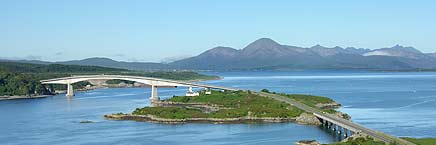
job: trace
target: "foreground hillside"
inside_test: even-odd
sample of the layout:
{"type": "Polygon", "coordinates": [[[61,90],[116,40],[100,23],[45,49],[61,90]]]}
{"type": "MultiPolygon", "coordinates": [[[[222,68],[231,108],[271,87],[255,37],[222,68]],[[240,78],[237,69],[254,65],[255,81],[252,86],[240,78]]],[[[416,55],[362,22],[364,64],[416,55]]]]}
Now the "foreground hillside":
{"type": "MultiPolygon", "coordinates": [[[[0,96],[21,96],[44,95],[52,94],[56,90],[65,90],[66,85],[42,85],[39,81],[43,79],[48,79],[60,77],[65,77],[73,75],[102,74],[111,74],[130,75],[152,77],[168,79],[181,80],[213,79],[218,77],[202,75],[194,72],[153,72],[135,71],[131,71],[124,69],[110,68],[106,67],[90,66],[68,65],[52,64],[48,65],[40,64],[34,64],[10,62],[0,62],[0,96]]],[[[72,85],[75,87],[79,89],[91,84],[87,82],[79,82],[72,85]]]]}
{"type": "Polygon", "coordinates": [[[410,138],[404,137],[406,138],[402,138],[404,139],[414,143],[418,145],[436,145],[436,138],[410,138]]]}

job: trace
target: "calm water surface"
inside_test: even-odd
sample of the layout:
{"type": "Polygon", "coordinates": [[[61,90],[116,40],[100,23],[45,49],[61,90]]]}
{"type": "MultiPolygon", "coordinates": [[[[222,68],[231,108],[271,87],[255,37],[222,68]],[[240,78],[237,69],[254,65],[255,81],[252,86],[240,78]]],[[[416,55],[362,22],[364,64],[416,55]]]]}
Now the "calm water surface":
{"type": "MultiPolygon", "coordinates": [[[[222,125],[210,124],[194,124],[174,125],[156,124],[144,122],[105,120],[102,116],[109,113],[124,112],[130,112],[136,108],[149,105],[150,88],[114,88],[112,89],[101,89],[85,92],[77,92],[73,98],[68,98],[63,95],[59,95],[42,99],[0,101],[0,144],[160,144],[164,145],[169,144],[290,144],[303,139],[315,139],[325,143],[336,141],[337,137],[316,126],[308,126],[289,123],[255,124],[226,124],[222,125]],[[82,120],[91,120],[96,123],[83,124],[78,123],[82,120]]],[[[222,76],[224,80],[209,81],[205,83],[238,88],[259,90],[265,88],[278,92],[311,94],[327,96],[344,105],[340,110],[351,115],[354,121],[368,127],[398,136],[425,137],[436,137],[436,73],[382,73],[360,72],[208,72],[206,73],[222,76]]],[[[174,95],[183,95],[187,88],[179,88],[175,89],[159,89],[159,96],[164,99],[174,95]]]]}

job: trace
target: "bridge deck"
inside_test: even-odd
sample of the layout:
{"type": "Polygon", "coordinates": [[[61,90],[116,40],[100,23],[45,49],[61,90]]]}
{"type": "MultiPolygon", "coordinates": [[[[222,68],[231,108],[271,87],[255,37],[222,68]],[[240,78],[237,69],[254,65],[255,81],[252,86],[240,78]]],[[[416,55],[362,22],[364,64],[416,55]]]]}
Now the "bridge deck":
{"type": "Polygon", "coordinates": [[[341,126],[355,132],[359,131],[368,135],[374,138],[378,139],[387,143],[397,143],[407,145],[415,145],[415,144],[405,140],[376,131],[362,126],[358,124],[345,119],[341,118],[337,116],[322,112],[319,110],[301,103],[292,99],[282,96],[274,94],[260,92],[259,95],[272,98],[281,101],[288,103],[307,112],[311,112],[312,113],[316,116],[320,118],[341,126]]]}
{"type": "Polygon", "coordinates": [[[188,86],[205,88],[218,89],[233,91],[238,91],[239,89],[211,85],[194,83],[189,82],[172,80],[166,79],[162,79],[149,77],[133,76],[113,75],[84,75],[80,76],[75,76],[59,78],[44,80],[39,81],[44,84],[49,84],[52,82],[69,80],[78,79],[101,79],[103,80],[108,79],[106,80],[115,79],[130,79],[147,80],[160,82],[164,82],[178,84],[188,86]]]}

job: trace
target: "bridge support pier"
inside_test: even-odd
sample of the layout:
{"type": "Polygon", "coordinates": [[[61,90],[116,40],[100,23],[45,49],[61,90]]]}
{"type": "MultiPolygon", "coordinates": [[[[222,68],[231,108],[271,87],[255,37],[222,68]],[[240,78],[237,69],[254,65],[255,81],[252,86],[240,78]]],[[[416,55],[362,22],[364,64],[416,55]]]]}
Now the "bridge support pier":
{"type": "Polygon", "coordinates": [[[330,123],[326,120],[325,119],[323,123],[326,128],[328,128],[328,123],[330,123]]]}
{"type": "Polygon", "coordinates": [[[348,137],[348,129],[344,128],[344,133],[342,134],[346,137],[348,137]]]}
{"type": "Polygon", "coordinates": [[[341,130],[344,129],[340,126],[338,126],[337,132],[338,134],[342,134],[343,131],[341,130]]]}
{"type": "Polygon", "coordinates": [[[74,96],[73,86],[69,83],[67,85],[67,91],[66,95],[67,97],[71,97],[74,96]]]}
{"type": "Polygon", "coordinates": [[[151,88],[151,97],[150,98],[151,102],[158,102],[160,100],[158,96],[157,87],[158,86],[152,85],[151,88]]]}

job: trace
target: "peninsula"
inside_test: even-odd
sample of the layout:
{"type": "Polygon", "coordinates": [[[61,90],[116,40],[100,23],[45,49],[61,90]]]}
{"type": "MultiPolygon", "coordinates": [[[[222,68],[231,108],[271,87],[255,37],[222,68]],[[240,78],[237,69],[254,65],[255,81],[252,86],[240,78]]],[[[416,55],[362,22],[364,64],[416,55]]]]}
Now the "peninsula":
{"type": "MultiPolygon", "coordinates": [[[[325,113],[345,119],[350,120],[350,116],[337,110],[341,105],[329,98],[317,96],[296,94],[286,94],[273,92],[263,89],[260,93],[248,91],[212,91],[208,94],[207,91],[200,91],[198,96],[174,96],[168,99],[153,103],[151,107],[136,108],[132,113],[117,113],[104,115],[105,118],[111,120],[123,120],[144,121],[156,123],[173,124],[190,123],[194,122],[199,123],[212,123],[216,124],[233,123],[264,123],[287,122],[291,122],[308,125],[320,125],[324,126],[323,122],[313,114],[299,108],[290,103],[269,97],[265,94],[277,95],[294,100],[299,103],[309,106],[325,113]]],[[[387,142],[376,139],[364,133],[356,132],[341,142],[331,143],[337,145],[360,144],[383,145],[387,142]]],[[[320,143],[313,141],[301,141],[296,144],[307,145],[320,145],[320,143]]],[[[403,143],[406,140],[396,139],[394,140],[403,143]]],[[[405,144],[414,144],[406,142],[405,144]]]]}
{"type": "MultiPolygon", "coordinates": [[[[274,99],[261,96],[253,92],[247,91],[213,91],[209,94],[202,90],[199,96],[175,96],[169,99],[157,102],[151,107],[137,108],[130,114],[120,113],[105,115],[106,119],[123,120],[147,121],[159,123],[177,123],[198,122],[221,123],[243,123],[266,122],[295,122],[301,124],[320,125],[321,123],[315,116],[287,103],[279,101],[274,99]]],[[[296,95],[280,94],[299,101],[308,105],[316,107],[324,111],[339,115],[344,118],[349,119],[351,118],[347,115],[334,110],[341,105],[328,98],[308,95],[296,95]]],[[[263,92],[270,92],[264,89],[263,92]]]]}

